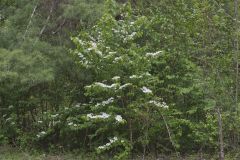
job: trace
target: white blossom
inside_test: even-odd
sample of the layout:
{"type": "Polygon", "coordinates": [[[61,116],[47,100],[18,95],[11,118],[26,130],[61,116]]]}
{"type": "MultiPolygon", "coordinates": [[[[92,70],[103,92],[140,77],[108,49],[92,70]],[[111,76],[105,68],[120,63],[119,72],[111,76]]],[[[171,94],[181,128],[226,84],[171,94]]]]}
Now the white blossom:
{"type": "Polygon", "coordinates": [[[161,103],[154,100],[149,101],[150,104],[153,104],[158,107],[161,107],[162,104],[161,103]]]}
{"type": "Polygon", "coordinates": [[[114,98],[112,97],[108,99],[105,101],[100,102],[102,103],[98,103],[97,102],[96,107],[102,106],[105,106],[109,104],[114,102],[114,98]]]}
{"type": "Polygon", "coordinates": [[[120,78],[120,76],[115,76],[111,79],[114,80],[119,80],[120,78]]]}
{"type": "Polygon", "coordinates": [[[79,103],[74,106],[77,108],[81,107],[80,106],[80,103],[79,103]]]}
{"type": "Polygon", "coordinates": [[[169,107],[165,102],[162,102],[162,107],[166,109],[170,108],[169,107]]]}
{"type": "Polygon", "coordinates": [[[39,120],[38,123],[43,123],[43,121],[39,120]]]}
{"type": "Polygon", "coordinates": [[[113,29],[111,30],[115,33],[119,33],[119,30],[113,29]]]}
{"type": "Polygon", "coordinates": [[[113,57],[116,52],[108,52],[110,53],[103,57],[103,58],[107,59],[113,57]]]}
{"type": "Polygon", "coordinates": [[[130,40],[131,39],[138,33],[134,32],[130,35],[129,36],[130,40]]]}
{"type": "MultiPolygon", "coordinates": [[[[116,88],[117,84],[106,85],[106,84],[98,82],[97,82],[94,84],[103,88],[116,88]]],[[[88,85],[87,87],[89,87],[88,85]]]]}
{"type": "Polygon", "coordinates": [[[85,44],[81,39],[77,38],[76,38],[79,44],[84,45],[85,44]]]}
{"type": "Polygon", "coordinates": [[[152,75],[148,72],[144,73],[138,76],[139,75],[132,75],[128,78],[132,79],[143,78],[145,76],[150,76],[152,75]]]}
{"type": "Polygon", "coordinates": [[[113,55],[117,53],[118,52],[109,52],[110,55],[113,55]]]}
{"type": "Polygon", "coordinates": [[[119,122],[123,122],[123,119],[121,115],[116,115],[115,118],[115,120],[119,122]]]}
{"type": "Polygon", "coordinates": [[[151,90],[146,87],[144,85],[141,89],[143,93],[149,94],[147,93],[152,93],[152,90],[151,90]]]}
{"type": "Polygon", "coordinates": [[[100,56],[102,56],[102,53],[99,49],[98,51],[97,44],[98,43],[91,41],[90,43],[91,47],[86,50],[90,51],[94,50],[95,52],[96,53],[100,56]]]}
{"type": "Polygon", "coordinates": [[[138,78],[138,76],[137,75],[133,75],[128,78],[133,79],[138,78]]]}
{"type": "Polygon", "coordinates": [[[114,61],[112,62],[116,63],[124,59],[121,57],[115,57],[114,61]]]}
{"type": "Polygon", "coordinates": [[[132,85],[131,83],[127,83],[119,87],[119,89],[122,89],[132,85]]]}
{"type": "Polygon", "coordinates": [[[104,146],[99,146],[98,149],[104,149],[106,147],[104,146]]]}
{"type": "Polygon", "coordinates": [[[160,107],[167,109],[169,108],[165,102],[160,102],[153,100],[149,101],[150,104],[154,104],[155,106],[160,107]]]}
{"type": "Polygon", "coordinates": [[[100,56],[102,56],[102,51],[98,50],[96,50],[96,53],[100,56]]]}
{"type": "Polygon", "coordinates": [[[132,32],[131,34],[126,36],[123,40],[125,42],[129,41],[127,40],[132,40],[137,33],[136,32],[132,32]]]}
{"type": "Polygon", "coordinates": [[[89,51],[97,49],[97,44],[95,42],[91,41],[91,43],[90,41],[91,47],[87,49],[89,51]]]}
{"type": "Polygon", "coordinates": [[[114,138],[110,138],[109,141],[111,141],[102,146],[99,146],[98,149],[105,149],[105,148],[110,146],[117,141],[118,141],[118,138],[116,137],[112,137],[114,138]]]}
{"type": "Polygon", "coordinates": [[[88,118],[93,119],[106,119],[110,117],[110,115],[104,112],[103,112],[99,115],[93,115],[92,113],[88,114],[87,115],[88,118]]]}
{"type": "Polygon", "coordinates": [[[73,125],[73,122],[69,122],[68,124],[69,126],[73,125]]]}
{"type": "Polygon", "coordinates": [[[86,59],[85,58],[83,54],[79,52],[78,54],[77,52],[78,56],[82,59],[86,59]]]}
{"type": "Polygon", "coordinates": [[[38,139],[39,138],[47,134],[45,131],[41,131],[41,132],[37,134],[38,139]]]}
{"type": "Polygon", "coordinates": [[[150,76],[152,75],[148,72],[147,72],[143,75],[150,76]]]}
{"type": "Polygon", "coordinates": [[[114,98],[112,97],[107,100],[102,102],[103,107],[104,106],[113,102],[114,102],[114,98]]]}
{"type": "Polygon", "coordinates": [[[56,115],[51,115],[52,118],[55,118],[59,116],[59,114],[54,114],[56,115]]]}
{"type": "Polygon", "coordinates": [[[155,58],[159,56],[162,52],[163,51],[156,51],[158,52],[150,53],[146,53],[146,56],[149,57],[155,58]]]}

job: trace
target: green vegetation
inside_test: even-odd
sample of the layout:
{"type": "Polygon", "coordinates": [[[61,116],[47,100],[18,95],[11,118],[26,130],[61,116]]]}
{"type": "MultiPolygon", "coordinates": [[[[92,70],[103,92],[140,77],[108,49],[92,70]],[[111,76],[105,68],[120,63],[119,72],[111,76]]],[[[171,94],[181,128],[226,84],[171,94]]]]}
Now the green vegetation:
{"type": "Polygon", "coordinates": [[[0,147],[0,159],[58,159],[96,159],[156,159],[162,156],[175,157],[169,159],[180,159],[180,157],[215,159],[238,159],[238,153],[240,145],[239,90],[239,7],[238,0],[233,1],[219,0],[210,1],[186,0],[67,0],[60,1],[56,0],[1,0],[0,5],[0,147]]]}

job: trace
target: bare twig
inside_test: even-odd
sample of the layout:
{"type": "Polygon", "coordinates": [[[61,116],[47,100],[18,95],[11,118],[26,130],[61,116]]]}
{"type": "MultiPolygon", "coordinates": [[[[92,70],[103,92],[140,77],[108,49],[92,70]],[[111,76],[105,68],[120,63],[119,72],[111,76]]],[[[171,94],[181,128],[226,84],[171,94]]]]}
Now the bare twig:
{"type": "Polygon", "coordinates": [[[52,3],[49,13],[44,25],[40,31],[39,35],[40,36],[36,38],[34,44],[34,46],[37,41],[39,37],[40,38],[44,32],[46,28],[52,14],[55,2],[54,4],[54,0],[52,2],[52,3]]]}
{"type": "Polygon", "coordinates": [[[27,26],[23,36],[23,40],[25,40],[26,35],[32,22],[32,19],[36,11],[38,4],[39,3],[37,3],[34,8],[31,14],[30,19],[27,26]]]}
{"type": "Polygon", "coordinates": [[[177,153],[176,145],[173,140],[172,138],[170,129],[168,125],[164,116],[163,115],[162,113],[161,115],[162,117],[166,127],[168,133],[169,139],[171,143],[174,148],[176,155],[178,158],[179,160],[180,158],[180,156],[178,152],[177,153]]]}

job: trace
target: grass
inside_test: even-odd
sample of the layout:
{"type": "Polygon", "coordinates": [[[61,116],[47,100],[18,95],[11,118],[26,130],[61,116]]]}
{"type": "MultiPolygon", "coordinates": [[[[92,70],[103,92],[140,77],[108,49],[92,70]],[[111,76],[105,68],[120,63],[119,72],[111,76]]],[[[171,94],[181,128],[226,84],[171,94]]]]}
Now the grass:
{"type": "MultiPolygon", "coordinates": [[[[66,154],[46,154],[37,152],[35,153],[29,153],[26,151],[21,151],[18,149],[6,146],[2,147],[0,147],[0,160],[92,160],[105,159],[103,160],[112,159],[110,158],[104,158],[89,156],[82,154],[64,153],[66,154]]],[[[183,160],[196,160],[200,158],[196,155],[192,155],[190,156],[185,156],[187,157],[180,159],[183,160]]],[[[235,160],[239,159],[239,157],[233,154],[228,155],[227,154],[225,158],[227,160],[235,160]]],[[[217,160],[218,158],[215,154],[215,156],[208,155],[204,155],[205,160],[217,160]]],[[[169,158],[164,157],[164,159],[162,156],[161,160],[179,160],[179,158],[173,158],[167,157],[169,158]]],[[[152,160],[156,159],[156,158],[149,156],[144,160],[152,160]]],[[[137,157],[133,159],[135,160],[139,160],[143,158],[140,156],[136,156],[137,157]]]]}
{"type": "Polygon", "coordinates": [[[97,159],[89,156],[78,154],[80,155],[76,155],[72,153],[60,154],[48,154],[48,155],[44,153],[29,153],[26,151],[21,151],[18,149],[6,146],[0,148],[0,160],[92,160],[97,159]]]}

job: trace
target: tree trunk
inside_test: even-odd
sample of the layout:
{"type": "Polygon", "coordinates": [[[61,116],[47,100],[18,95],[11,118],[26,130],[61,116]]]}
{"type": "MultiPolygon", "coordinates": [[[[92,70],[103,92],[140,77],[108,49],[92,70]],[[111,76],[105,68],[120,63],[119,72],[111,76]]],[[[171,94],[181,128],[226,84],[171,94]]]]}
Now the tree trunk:
{"type": "MultiPolygon", "coordinates": [[[[235,83],[236,87],[235,85],[236,88],[234,89],[236,89],[235,94],[235,105],[237,113],[238,111],[238,85],[239,69],[238,53],[239,48],[238,35],[238,33],[236,33],[235,41],[234,45],[235,43],[235,53],[236,69],[236,78],[235,83]]],[[[238,0],[235,0],[234,3],[235,19],[235,32],[238,32],[238,0]]]]}
{"type": "Polygon", "coordinates": [[[224,160],[224,148],[223,135],[222,120],[222,119],[219,107],[217,107],[218,124],[218,128],[219,140],[219,153],[220,151],[219,156],[219,160],[224,160]]]}

